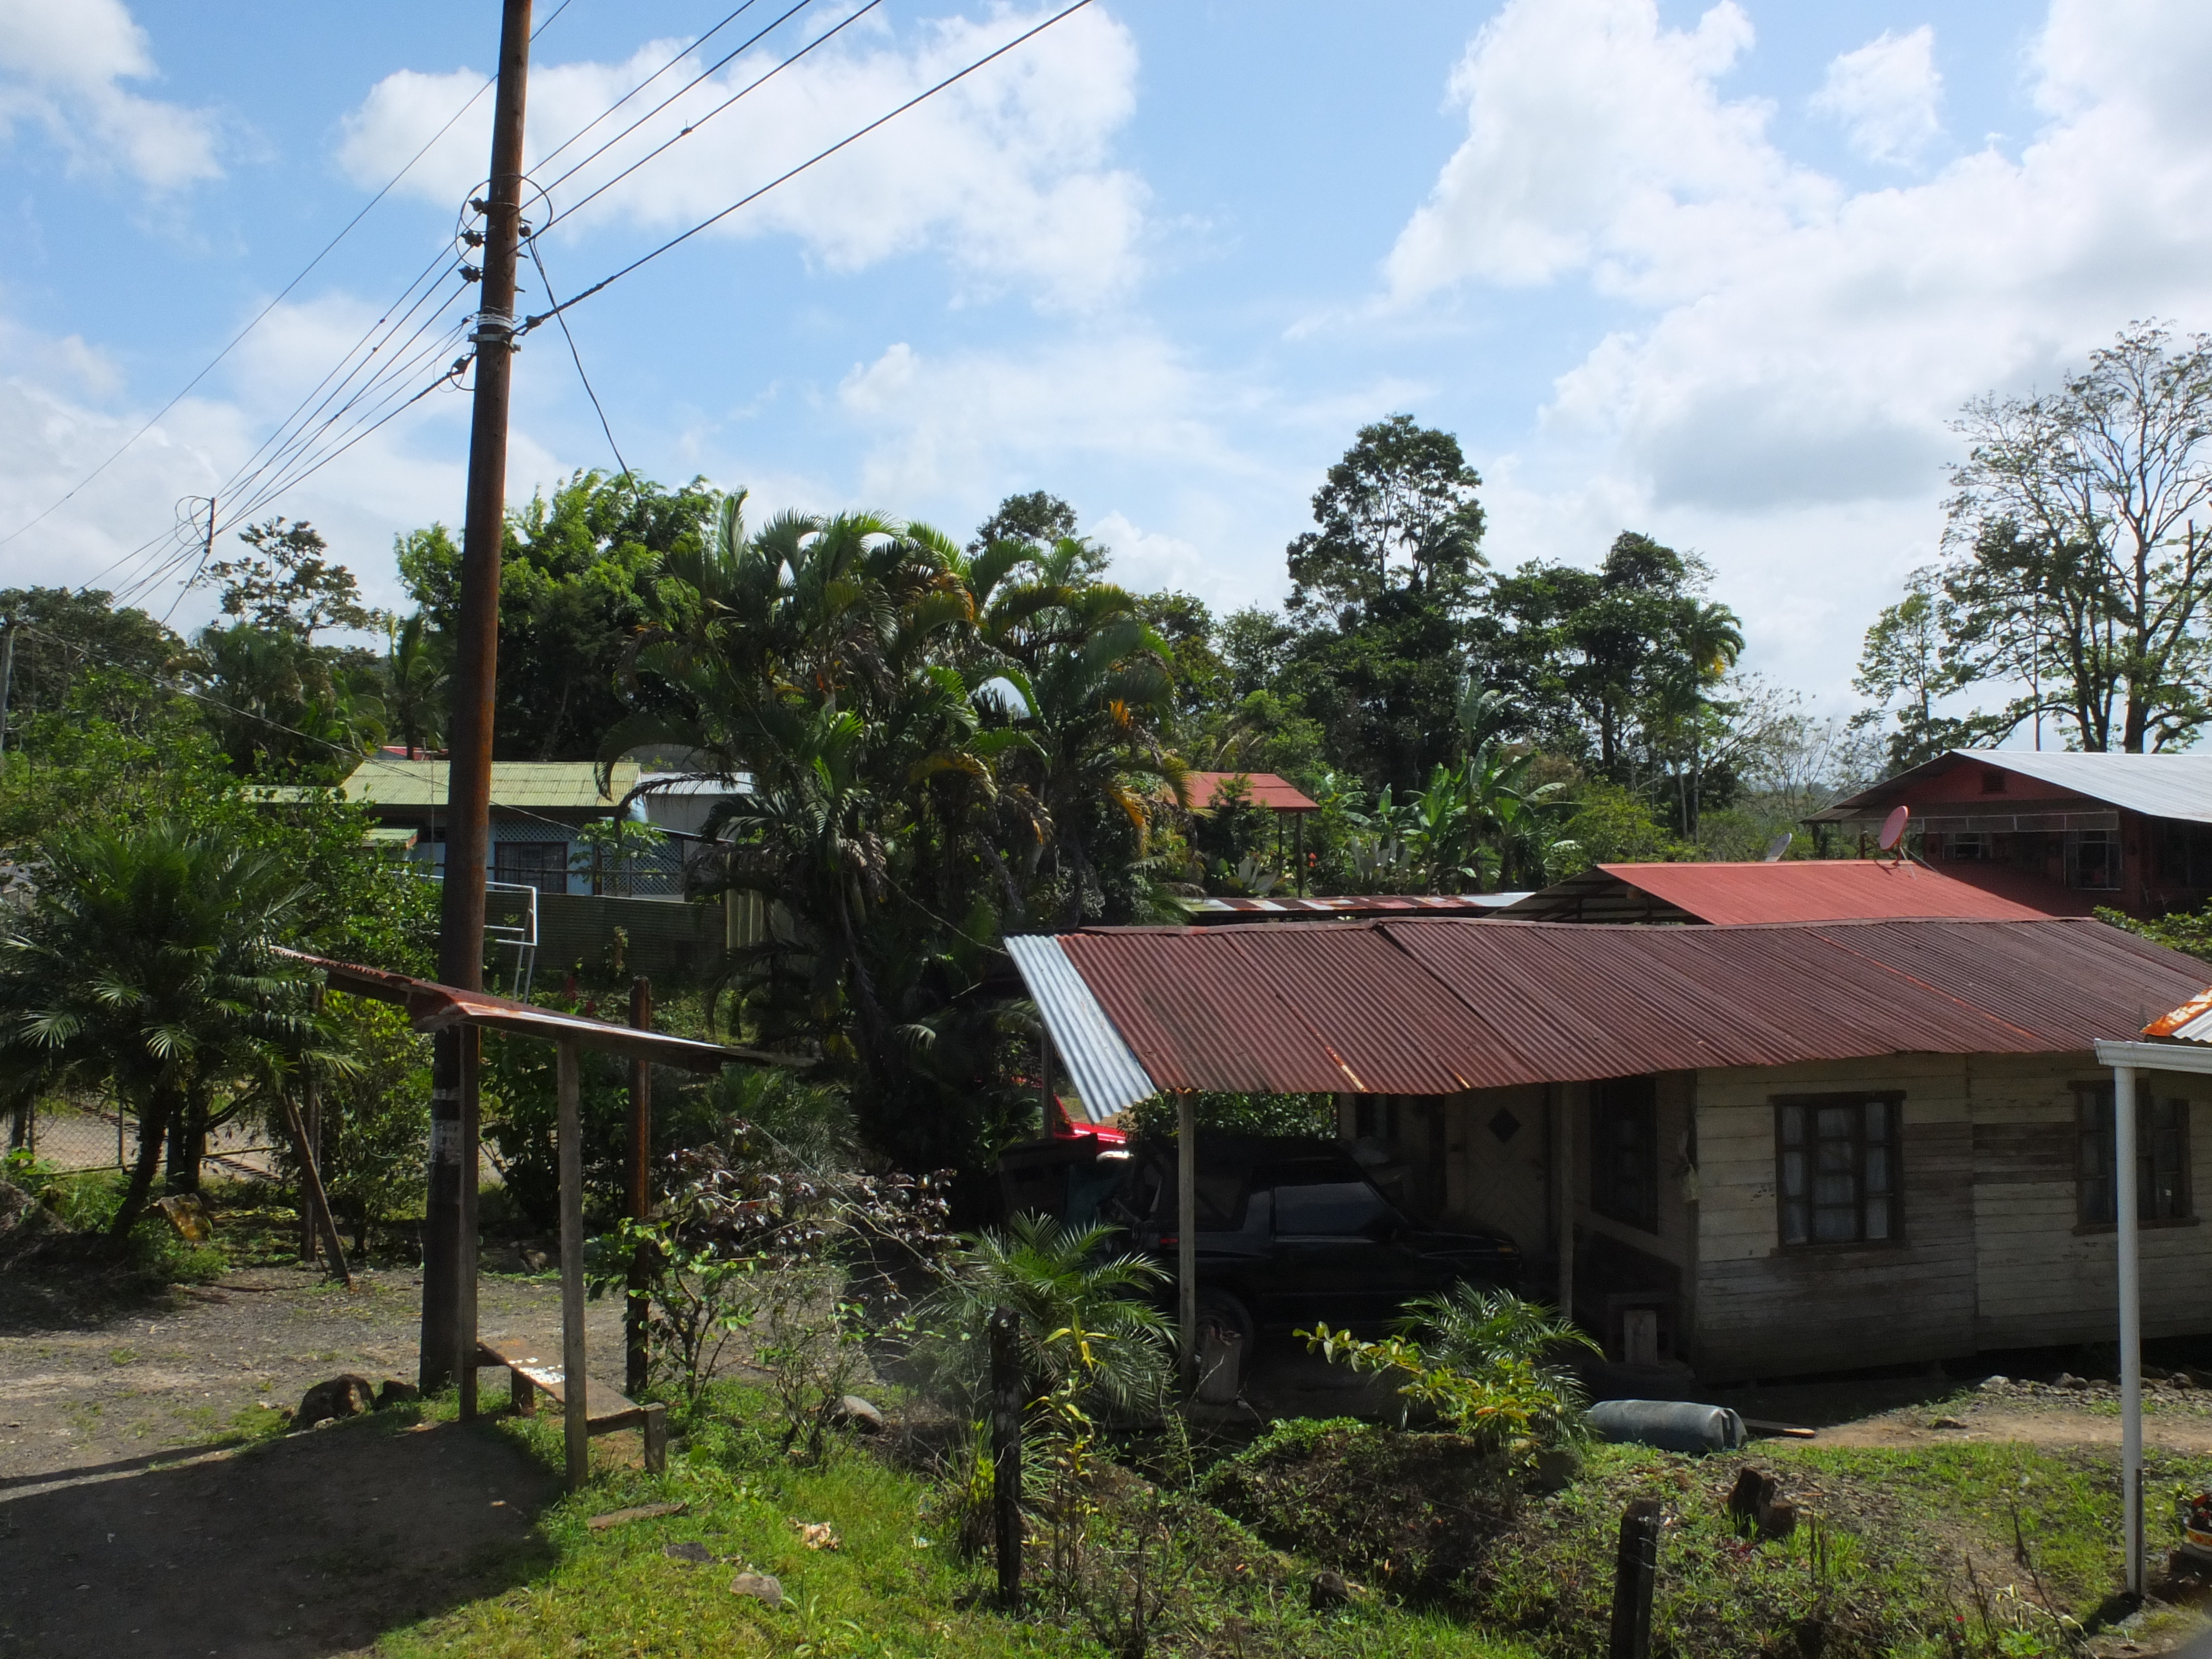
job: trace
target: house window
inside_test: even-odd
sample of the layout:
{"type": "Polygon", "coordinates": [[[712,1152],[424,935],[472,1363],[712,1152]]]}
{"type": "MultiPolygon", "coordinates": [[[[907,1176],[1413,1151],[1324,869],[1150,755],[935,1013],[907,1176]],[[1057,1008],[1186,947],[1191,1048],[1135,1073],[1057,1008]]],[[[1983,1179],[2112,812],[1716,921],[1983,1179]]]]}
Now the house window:
{"type": "Polygon", "coordinates": [[[2116,831],[2087,830],[2069,836],[2065,852],[2067,884],[2081,889],[2112,891],[2120,886],[2120,848],[2116,831]]]}
{"type": "Polygon", "coordinates": [[[535,887],[541,894],[565,894],[568,888],[568,848],[565,842],[501,842],[495,843],[493,879],[503,883],[535,887]]]}
{"type": "Polygon", "coordinates": [[[1649,1232],[1656,1232],[1658,1174],[1656,1079],[1648,1076],[1602,1080],[1591,1086],[1591,1209],[1598,1214],[1649,1232]]]}
{"type": "Polygon", "coordinates": [[[1994,768],[1984,768],[1980,776],[1980,790],[1983,794],[2000,794],[2007,793],[2007,775],[2002,771],[1994,768]]]}
{"type": "Polygon", "coordinates": [[[1786,1247],[1891,1241],[1901,1237],[1899,1147],[1900,1095],[1826,1096],[1777,1101],[1778,1193],[1781,1241],[1786,1247]]]}
{"type": "MultiPolygon", "coordinates": [[[[2139,1219],[2145,1222],[2187,1220],[2191,1215],[2189,1181],[2189,1109],[2187,1101],[2138,1096],[2136,1103],[2136,1188],[2139,1219]]],[[[2114,1092],[2111,1083],[2077,1086],[2078,1218],[2087,1226],[2116,1225],[2114,1092]]]]}
{"type": "Polygon", "coordinates": [[[1990,838],[1986,831],[1954,831],[1945,837],[1944,854],[1947,862],[1987,861],[1991,858],[1990,838]]]}

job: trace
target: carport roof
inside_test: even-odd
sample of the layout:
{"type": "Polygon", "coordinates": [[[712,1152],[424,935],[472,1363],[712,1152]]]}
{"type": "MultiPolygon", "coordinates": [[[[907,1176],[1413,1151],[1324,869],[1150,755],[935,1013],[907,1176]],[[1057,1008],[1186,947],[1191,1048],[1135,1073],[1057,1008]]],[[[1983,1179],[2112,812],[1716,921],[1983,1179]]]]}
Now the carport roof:
{"type": "Polygon", "coordinates": [[[2079,920],[1855,921],[1693,928],[1398,918],[1371,922],[1280,923],[1265,928],[1100,929],[1028,943],[1015,955],[1054,1038],[1084,1086],[1071,1048],[1117,1047],[1128,1059],[1114,1087],[1083,1102],[1094,1119],[1113,1115],[1154,1089],[1443,1094],[1470,1089],[1723,1066],[1763,1066],[1899,1053],[2072,1053],[2138,1030],[2154,1014],[2203,989],[2202,963],[2103,924],[2079,920]],[[1072,976],[1033,971],[1048,945],[1073,971],[1072,976]]]}

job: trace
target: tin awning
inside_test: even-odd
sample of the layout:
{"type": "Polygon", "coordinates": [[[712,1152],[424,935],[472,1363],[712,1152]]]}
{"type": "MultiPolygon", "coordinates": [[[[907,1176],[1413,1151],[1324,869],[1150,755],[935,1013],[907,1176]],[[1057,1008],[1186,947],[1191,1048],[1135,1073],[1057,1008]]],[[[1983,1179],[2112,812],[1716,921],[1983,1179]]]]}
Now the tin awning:
{"type": "Polygon", "coordinates": [[[1156,1093],[1158,1089],[1088,986],[1066,957],[1056,936],[1009,936],[1005,943],[1075,1088],[1086,1118],[1100,1123],[1156,1093]]]}

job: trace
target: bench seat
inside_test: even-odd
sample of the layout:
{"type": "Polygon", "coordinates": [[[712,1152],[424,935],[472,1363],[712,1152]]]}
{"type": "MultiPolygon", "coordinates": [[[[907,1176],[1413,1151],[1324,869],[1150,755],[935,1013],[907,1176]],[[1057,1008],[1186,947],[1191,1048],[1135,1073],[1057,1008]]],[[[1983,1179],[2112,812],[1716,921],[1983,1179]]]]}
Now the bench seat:
{"type": "MultiPolygon", "coordinates": [[[[586,1389],[586,1431],[593,1437],[635,1427],[642,1431],[645,1467],[655,1474],[665,1470],[666,1407],[659,1402],[639,1405],[604,1385],[595,1385],[586,1389]]],[[[565,1405],[565,1375],[560,1362],[540,1358],[511,1345],[507,1349],[479,1340],[476,1363],[481,1367],[503,1367],[510,1372],[512,1404],[518,1415],[535,1415],[537,1394],[544,1393],[557,1404],[565,1405]]]]}

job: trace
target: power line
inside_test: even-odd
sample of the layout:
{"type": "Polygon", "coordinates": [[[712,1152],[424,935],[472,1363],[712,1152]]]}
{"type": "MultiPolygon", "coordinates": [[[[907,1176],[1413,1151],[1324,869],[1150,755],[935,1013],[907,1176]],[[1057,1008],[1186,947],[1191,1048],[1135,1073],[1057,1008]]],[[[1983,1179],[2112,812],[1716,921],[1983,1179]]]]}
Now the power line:
{"type": "MultiPolygon", "coordinates": [[[[558,320],[583,386],[599,417],[602,428],[623,477],[631,477],[631,471],[613,435],[606,414],[585,369],[576,343],[564,317],[559,317],[558,320]]],[[[549,276],[546,272],[538,247],[536,235],[525,239],[524,244],[538,270],[550,302],[553,299],[549,276]]]]}
{"type": "MultiPolygon", "coordinates": [[[[578,130],[555,149],[538,159],[537,166],[542,168],[571,145],[577,142],[603,121],[661,76],[676,67],[751,7],[757,0],[744,0],[743,3],[728,14],[711,29],[696,39],[657,70],[583,127],[578,130]]],[[[714,72],[760,39],[762,35],[757,34],[734,52],[717,62],[701,76],[678,90],[672,99],[658,106],[643,118],[650,118],[650,115],[666,106],[666,103],[698,83],[699,80],[714,72]]],[[[624,129],[624,133],[615,136],[617,141],[629,131],[635,130],[635,123],[631,127],[624,129]]],[[[772,30],[776,25],[772,24],[768,27],[772,30]]],[[[811,0],[805,0],[808,4],[811,0]]],[[[586,157],[586,161],[592,158],[586,157]]],[[[769,32],[763,29],[763,33],[769,32]]]]}
{"type": "Polygon", "coordinates": [[[524,334],[593,295],[836,153],[1091,3],[1091,0],[1075,0],[1073,3],[866,125],[742,198],[719,212],[657,246],[570,299],[526,319],[517,334],[524,334]]]}
{"type": "MultiPolygon", "coordinates": [[[[569,206],[556,210],[544,228],[569,216],[676,144],[679,143],[769,81],[842,33],[846,27],[883,3],[883,0],[866,0],[865,3],[827,31],[767,70],[672,137],[611,176],[569,206]]],[[[550,185],[539,187],[550,191],[575,176],[584,167],[652,116],[657,108],[565,172],[550,185]]],[[[759,39],[811,0],[802,0],[754,39],[759,39]]],[[[688,86],[658,107],[664,108],[688,86]]]]}
{"type": "MultiPolygon", "coordinates": [[[[121,445],[47,507],[0,538],[0,546],[4,546],[40,523],[74,497],[139,441],[203,380],[283,301],[396,186],[495,82],[496,76],[488,78],[422,148],[341,228],[290,281],[177,392],[121,445]]],[[[562,0],[532,33],[532,40],[563,13],[574,0],[562,0]]]]}

